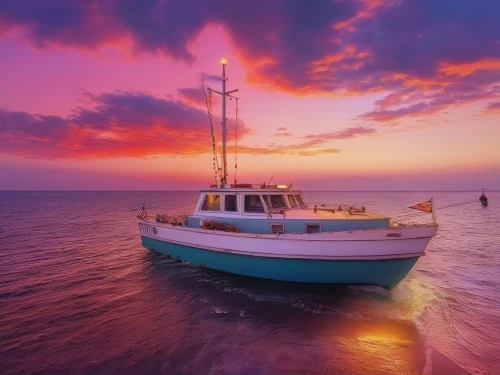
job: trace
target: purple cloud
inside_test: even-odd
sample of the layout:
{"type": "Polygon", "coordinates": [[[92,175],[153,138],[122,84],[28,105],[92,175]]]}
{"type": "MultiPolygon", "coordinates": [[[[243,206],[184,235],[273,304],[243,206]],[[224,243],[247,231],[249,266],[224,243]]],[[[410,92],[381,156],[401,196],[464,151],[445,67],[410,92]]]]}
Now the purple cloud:
{"type": "MultiPolygon", "coordinates": [[[[69,117],[39,115],[0,109],[0,153],[31,158],[60,159],[131,157],[143,157],[160,154],[171,155],[194,155],[211,152],[210,130],[206,110],[182,102],[159,98],[140,92],[119,92],[98,94],[85,93],[95,107],[91,109],[77,107],[69,117]]],[[[242,144],[238,145],[238,152],[256,154],[291,154],[310,155],[324,153],[335,153],[330,149],[319,148],[326,140],[308,140],[299,144],[285,145],[270,145],[266,147],[253,147],[242,144]]],[[[234,148],[232,142],[235,138],[235,121],[231,118],[228,122],[228,148],[231,153],[234,148]]],[[[238,121],[238,138],[242,139],[252,132],[242,119],[238,121]]],[[[220,129],[216,127],[216,136],[220,140],[220,129]]],[[[219,123],[220,119],[214,118],[214,123],[219,123]]]]}
{"type": "MultiPolygon", "coordinates": [[[[67,158],[92,158],[129,156],[142,157],[155,154],[184,155],[193,155],[210,151],[210,133],[206,111],[186,104],[180,101],[172,101],[137,92],[117,92],[98,95],[86,94],[96,106],[92,109],[76,108],[69,117],[39,115],[0,109],[0,153],[36,158],[62,159],[67,158]]],[[[251,131],[242,120],[239,124],[238,134],[241,139],[251,131]]],[[[233,132],[228,132],[228,139],[234,138],[233,132]]]]}
{"type": "Polygon", "coordinates": [[[207,116],[205,111],[190,106],[180,101],[173,101],[155,97],[141,92],[118,92],[114,93],[105,93],[98,96],[94,99],[96,106],[93,110],[78,108],[75,115],[68,118],[73,123],[83,127],[87,126],[100,129],[108,129],[118,126],[130,126],[151,127],[160,123],[166,127],[174,127],[177,129],[189,128],[190,129],[197,128],[201,129],[206,127],[207,116]]]}
{"type": "Polygon", "coordinates": [[[488,104],[485,108],[480,114],[485,115],[487,115],[500,114],[500,101],[496,102],[492,102],[488,104]]]}
{"type": "Polygon", "coordinates": [[[291,134],[293,133],[287,132],[287,128],[283,127],[279,127],[278,126],[277,131],[273,136],[280,137],[289,137],[293,135],[291,134]]]}
{"type": "Polygon", "coordinates": [[[146,1],[128,0],[46,0],[42,2],[19,0],[0,2],[0,15],[3,33],[18,26],[30,41],[40,47],[54,45],[93,49],[110,43],[121,44],[132,41],[132,52],[162,53],[189,63],[195,58],[187,47],[209,23],[222,25],[229,35],[235,50],[245,64],[250,82],[263,87],[292,92],[296,95],[362,95],[369,92],[395,92],[387,101],[402,100],[390,106],[380,104],[370,113],[363,115],[365,119],[388,121],[422,113],[435,113],[449,106],[461,105],[469,101],[495,98],[492,85],[500,83],[500,1],[484,0],[476,3],[469,0],[457,0],[453,2],[429,0],[410,0],[375,2],[364,0],[270,1],[258,0],[241,0],[228,7],[226,2],[218,0],[209,3],[192,0],[176,1],[150,0],[146,1]]]}
{"type": "Polygon", "coordinates": [[[38,45],[43,46],[51,43],[81,47],[93,48],[112,42],[118,42],[131,36],[136,50],[154,52],[161,51],[175,58],[189,62],[194,59],[187,47],[188,43],[195,38],[208,23],[217,23],[225,26],[229,31],[236,45],[241,45],[242,51],[251,52],[254,57],[265,56],[281,51],[276,57],[298,59],[302,62],[322,56],[321,45],[338,33],[330,27],[336,22],[344,21],[355,15],[359,4],[348,0],[320,0],[313,2],[246,0],[227,6],[226,2],[220,0],[210,3],[205,3],[194,0],[173,1],[153,0],[146,1],[128,0],[76,0],[69,2],[65,0],[46,0],[42,3],[25,0],[20,0],[13,2],[1,2],[0,7],[0,16],[8,21],[7,27],[22,26],[27,30],[27,36],[38,45]],[[283,48],[276,49],[278,44],[283,44],[283,48]]]}
{"type": "Polygon", "coordinates": [[[393,92],[381,100],[375,102],[375,110],[359,116],[362,119],[380,122],[393,122],[401,119],[405,117],[420,117],[438,113],[448,107],[461,105],[476,101],[492,99],[500,97],[500,86],[491,85],[491,81],[486,80],[482,81],[483,77],[489,77],[494,79],[500,76],[500,71],[489,74],[481,74],[485,71],[476,71],[462,78],[462,82],[435,88],[429,87],[417,91],[415,88],[406,88],[393,92]]]}
{"type": "Polygon", "coordinates": [[[214,82],[222,82],[222,80],[221,76],[204,73],[201,74],[202,79],[205,83],[214,82]]]}
{"type": "Polygon", "coordinates": [[[303,137],[303,138],[312,140],[321,141],[340,140],[353,138],[366,135],[373,135],[377,133],[377,129],[362,127],[354,127],[350,128],[347,128],[343,130],[335,132],[326,133],[314,135],[308,135],[303,137]]]}
{"type": "Polygon", "coordinates": [[[60,139],[66,134],[67,124],[65,120],[60,117],[56,116],[32,115],[25,112],[11,112],[0,109],[0,128],[3,134],[7,134],[13,137],[29,137],[44,141],[50,139],[60,139]]]}
{"type": "Polygon", "coordinates": [[[191,104],[197,105],[204,106],[206,105],[204,91],[203,93],[204,88],[198,87],[200,88],[181,88],[177,89],[177,91],[183,99],[185,101],[191,104]]]}

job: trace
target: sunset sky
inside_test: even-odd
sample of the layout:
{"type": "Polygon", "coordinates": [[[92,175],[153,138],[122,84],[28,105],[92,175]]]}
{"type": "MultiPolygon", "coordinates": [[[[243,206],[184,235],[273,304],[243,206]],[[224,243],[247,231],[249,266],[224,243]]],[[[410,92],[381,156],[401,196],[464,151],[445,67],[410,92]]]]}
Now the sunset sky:
{"type": "MultiPolygon", "coordinates": [[[[274,179],[307,190],[481,190],[500,190],[500,0],[303,0],[205,0],[1,0],[0,5],[0,175],[0,189],[35,190],[169,190],[205,188],[214,182],[211,138],[202,85],[221,90],[221,56],[227,56],[228,90],[239,89],[238,156],[238,182],[261,183],[274,179]]],[[[228,102],[229,133],[229,181],[234,181],[235,100],[228,102]]],[[[220,139],[220,98],[213,98],[216,135],[220,139]]]]}

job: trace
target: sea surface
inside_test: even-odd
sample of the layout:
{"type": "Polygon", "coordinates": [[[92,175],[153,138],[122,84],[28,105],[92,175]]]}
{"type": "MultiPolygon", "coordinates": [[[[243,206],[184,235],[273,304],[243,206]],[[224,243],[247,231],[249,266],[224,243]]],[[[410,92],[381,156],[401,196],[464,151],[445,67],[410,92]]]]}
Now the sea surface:
{"type": "MultiPolygon", "coordinates": [[[[145,202],[151,213],[190,213],[197,199],[197,192],[20,192],[0,192],[0,374],[340,374],[450,374],[500,374],[500,193],[487,193],[491,205],[483,208],[478,201],[479,192],[389,192],[385,193],[305,192],[309,202],[362,206],[391,215],[414,213],[406,207],[435,197],[440,230],[408,277],[392,290],[371,286],[325,286],[283,283],[245,277],[204,269],[170,259],[142,247],[136,217],[145,202]]],[[[431,220],[429,213],[414,217],[401,217],[401,222],[431,220]]]]}

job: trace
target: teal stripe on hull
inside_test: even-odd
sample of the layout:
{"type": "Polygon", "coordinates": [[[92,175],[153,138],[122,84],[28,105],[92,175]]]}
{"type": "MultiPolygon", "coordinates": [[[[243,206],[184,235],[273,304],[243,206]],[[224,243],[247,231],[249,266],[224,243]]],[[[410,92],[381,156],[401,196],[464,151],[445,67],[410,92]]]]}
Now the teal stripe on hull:
{"type": "Polygon", "coordinates": [[[202,265],[212,269],[248,276],[285,281],[310,283],[355,284],[369,284],[393,287],[405,277],[417,261],[418,257],[410,258],[375,260],[318,260],[263,257],[233,254],[212,251],[174,244],[145,237],[141,237],[143,246],[151,250],[166,254],[197,265],[202,265]]]}

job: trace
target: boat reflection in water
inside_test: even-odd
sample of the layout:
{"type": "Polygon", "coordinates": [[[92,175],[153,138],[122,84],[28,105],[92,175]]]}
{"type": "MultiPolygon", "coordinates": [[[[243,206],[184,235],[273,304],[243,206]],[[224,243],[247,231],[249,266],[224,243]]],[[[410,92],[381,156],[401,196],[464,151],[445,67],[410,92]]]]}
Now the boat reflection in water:
{"type": "MultiPolygon", "coordinates": [[[[157,329],[167,331],[172,327],[174,332],[182,332],[181,336],[168,334],[163,340],[163,346],[172,348],[169,356],[177,360],[168,365],[169,370],[190,369],[191,373],[236,373],[283,374],[289,373],[375,375],[426,374],[460,375],[465,373],[444,357],[439,362],[430,360],[438,354],[429,348],[419,328],[419,318],[432,296],[414,280],[410,282],[405,281],[390,291],[379,287],[294,284],[258,279],[245,278],[181,264],[175,265],[175,261],[156,254],[145,255],[150,282],[149,299],[160,302],[164,305],[164,314],[168,313],[168,320],[158,316],[157,329]],[[438,372],[445,365],[459,370],[455,372],[438,372]],[[424,372],[425,368],[433,365],[433,371],[424,372]],[[173,302],[173,310],[168,309],[173,302]]],[[[152,331],[153,338],[158,334],[152,331]]]]}

